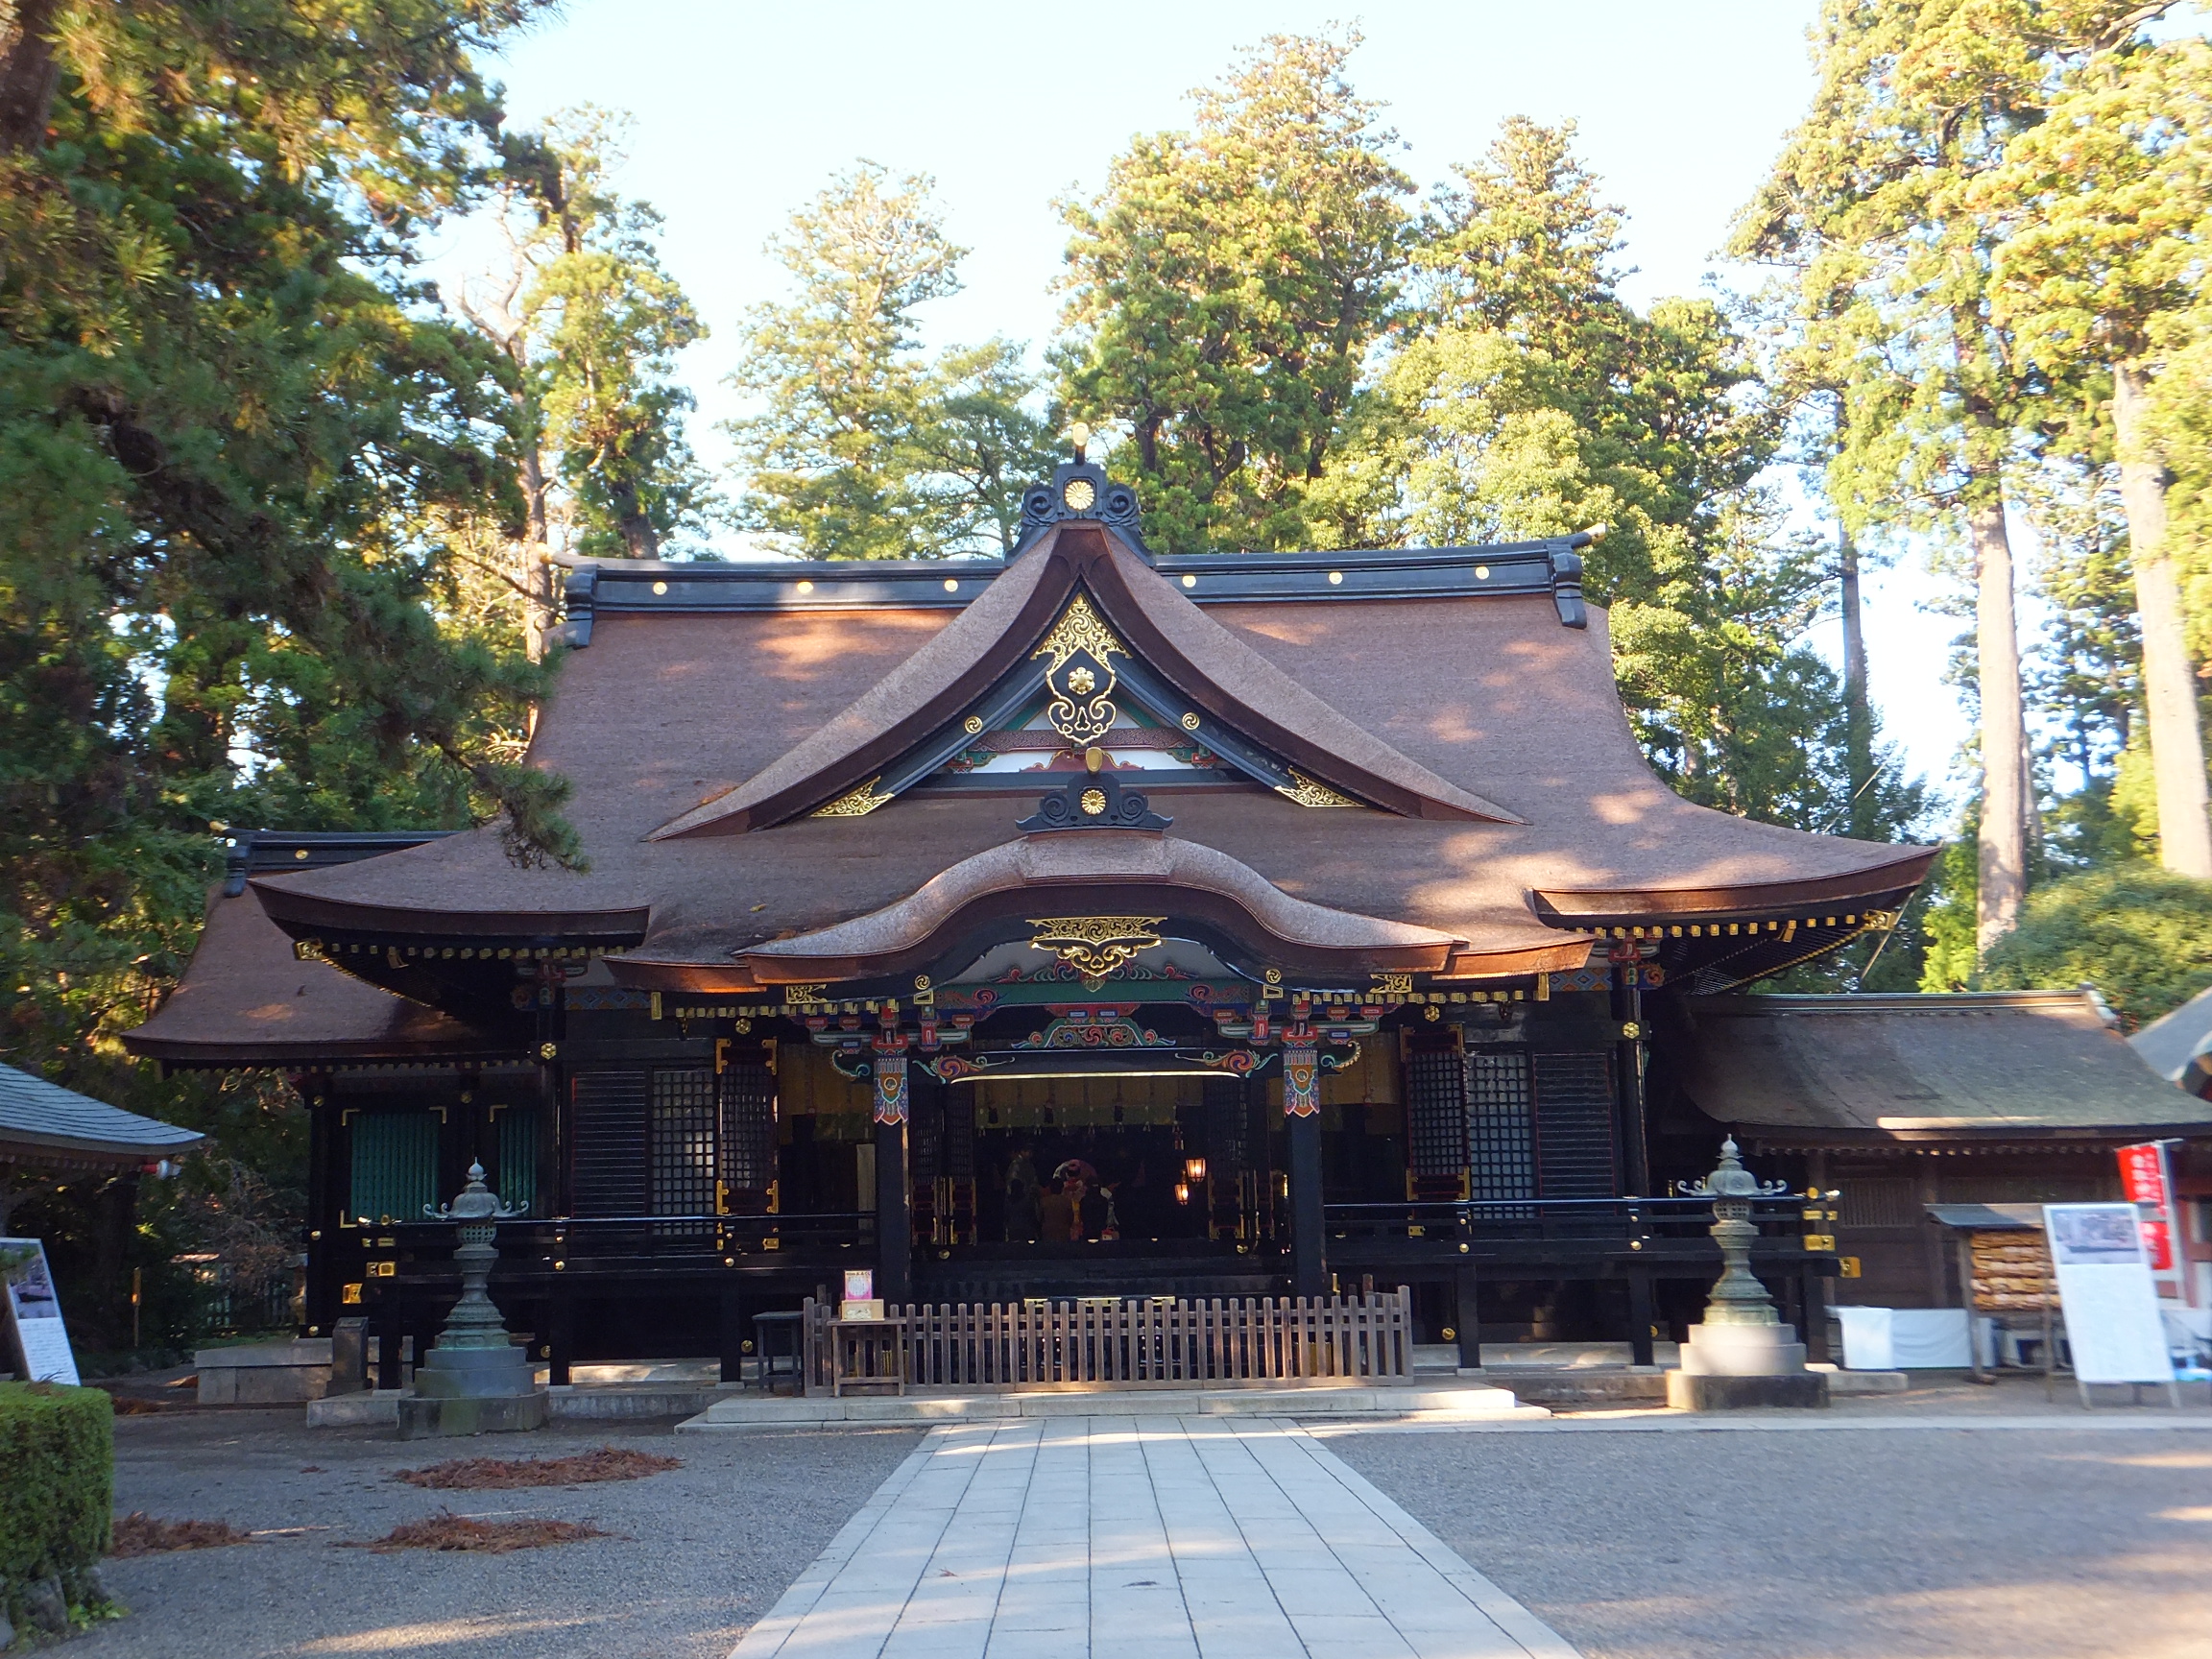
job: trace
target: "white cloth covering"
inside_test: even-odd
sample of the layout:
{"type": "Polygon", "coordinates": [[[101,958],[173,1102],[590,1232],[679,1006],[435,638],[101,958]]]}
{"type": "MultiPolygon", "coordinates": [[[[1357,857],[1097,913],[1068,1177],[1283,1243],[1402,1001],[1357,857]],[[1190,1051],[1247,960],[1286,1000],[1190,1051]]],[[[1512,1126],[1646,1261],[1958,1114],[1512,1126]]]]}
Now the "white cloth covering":
{"type": "Polygon", "coordinates": [[[1845,1370],[1966,1369],[1972,1364],[1967,1312],[1960,1309],[1898,1309],[1842,1306],[1836,1309],[1842,1330],[1845,1370]]]}

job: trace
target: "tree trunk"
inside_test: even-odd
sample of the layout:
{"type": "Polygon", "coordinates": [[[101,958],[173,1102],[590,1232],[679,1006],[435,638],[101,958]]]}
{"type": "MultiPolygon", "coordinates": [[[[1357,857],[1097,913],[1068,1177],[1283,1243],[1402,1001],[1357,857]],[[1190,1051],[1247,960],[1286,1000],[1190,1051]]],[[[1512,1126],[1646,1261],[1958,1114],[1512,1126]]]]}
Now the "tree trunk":
{"type": "Polygon", "coordinates": [[[1868,695],[1859,559],[1855,542],[1848,529],[1839,528],[1839,541],[1848,781],[1852,793],[1847,818],[1852,836],[1871,840],[1876,833],[1874,794],[1870,786],[1873,774],[1872,723],[1868,695]]]}
{"type": "Polygon", "coordinates": [[[1969,509],[1969,532],[1976,564],[1978,661],[1981,704],[1981,743],[1984,787],[1979,836],[1978,952],[1984,952],[2017,926],[2025,892],[2029,777],[2012,565],[2001,492],[1992,491],[1969,509]]]}
{"type": "Polygon", "coordinates": [[[2200,878],[2212,878],[2212,815],[2208,815],[2207,781],[2195,677],[2188,658],[2179,584],[2165,548],[2166,472],[2143,427],[2148,378],[2140,365],[2115,366],[2113,409],[2142,642],[2142,662],[2148,716],[2148,734],[2155,782],[2161,861],[2166,869],[2200,878]]]}
{"type": "Polygon", "coordinates": [[[0,12],[0,155],[36,150],[43,147],[52,100],[59,84],[60,65],[54,55],[50,36],[60,0],[15,0],[0,12]]]}
{"type": "Polygon", "coordinates": [[[534,442],[523,446],[519,467],[519,480],[526,499],[526,529],[520,555],[523,566],[520,574],[524,596],[523,629],[527,658],[534,662],[543,659],[555,613],[555,567],[551,562],[546,506],[546,486],[540,450],[534,442]]]}

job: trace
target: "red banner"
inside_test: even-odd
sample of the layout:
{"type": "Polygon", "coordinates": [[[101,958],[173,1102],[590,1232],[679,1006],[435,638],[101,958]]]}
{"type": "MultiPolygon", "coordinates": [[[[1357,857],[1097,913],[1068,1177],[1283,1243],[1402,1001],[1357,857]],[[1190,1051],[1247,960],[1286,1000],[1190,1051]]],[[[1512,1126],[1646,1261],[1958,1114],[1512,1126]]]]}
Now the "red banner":
{"type": "Polygon", "coordinates": [[[2139,1205],[2151,1207],[2156,1214],[2141,1220],[2141,1230],[2153,1273],[2171,1273],[2174,1269],[2171,1193],[2164,1144],[2156,1142],[2124,1146],[2118,1149],[2119,1170],[2126,1198],[2139,1205]]]}

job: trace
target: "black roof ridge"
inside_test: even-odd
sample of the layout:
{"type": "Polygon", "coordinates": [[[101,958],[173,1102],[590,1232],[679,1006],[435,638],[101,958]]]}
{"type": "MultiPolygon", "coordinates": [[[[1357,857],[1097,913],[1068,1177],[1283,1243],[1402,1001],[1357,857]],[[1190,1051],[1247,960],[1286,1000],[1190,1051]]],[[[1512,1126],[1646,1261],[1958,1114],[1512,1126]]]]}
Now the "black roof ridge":
{"type": "MultiPolygon", "coordinates": [[[[786,560],[639,561],[560,555],[555,560],[566,568],[565,619],[554,636],[560,644],[589,646],[595,618],[602,613],[692,613],[902,609],[963,609],[1008,565],[1006,560],[989,555],[926,561],[786,560]]],[[[1431,548],[1324,550],[1293,553],[1140,554],[1163,579],[1178,583],[1185,597],[1198,604],[1431,599],[1545,594],[1552,599],[1563,626],[1586,626],[1581,551],[1602,533],[1596,529],[1534,541],[1431,548]]]]}

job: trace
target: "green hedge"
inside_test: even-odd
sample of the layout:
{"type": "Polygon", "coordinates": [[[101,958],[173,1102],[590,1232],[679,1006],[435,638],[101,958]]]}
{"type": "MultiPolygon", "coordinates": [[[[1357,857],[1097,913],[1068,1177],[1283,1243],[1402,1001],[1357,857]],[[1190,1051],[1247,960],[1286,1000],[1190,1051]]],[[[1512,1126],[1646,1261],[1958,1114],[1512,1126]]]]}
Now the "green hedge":
{"type": "Polygon", "coordinates": [[[84,1571],[95,1566],[109,1546],[112,1510],[113,1433],[111,1398],[105,1390],[40,1383],[0,1383],[0,1603],[18,1605],[24,1585],[60,1574],[73,1605],[84,1599],[79,1587],[84,1571]]]}

